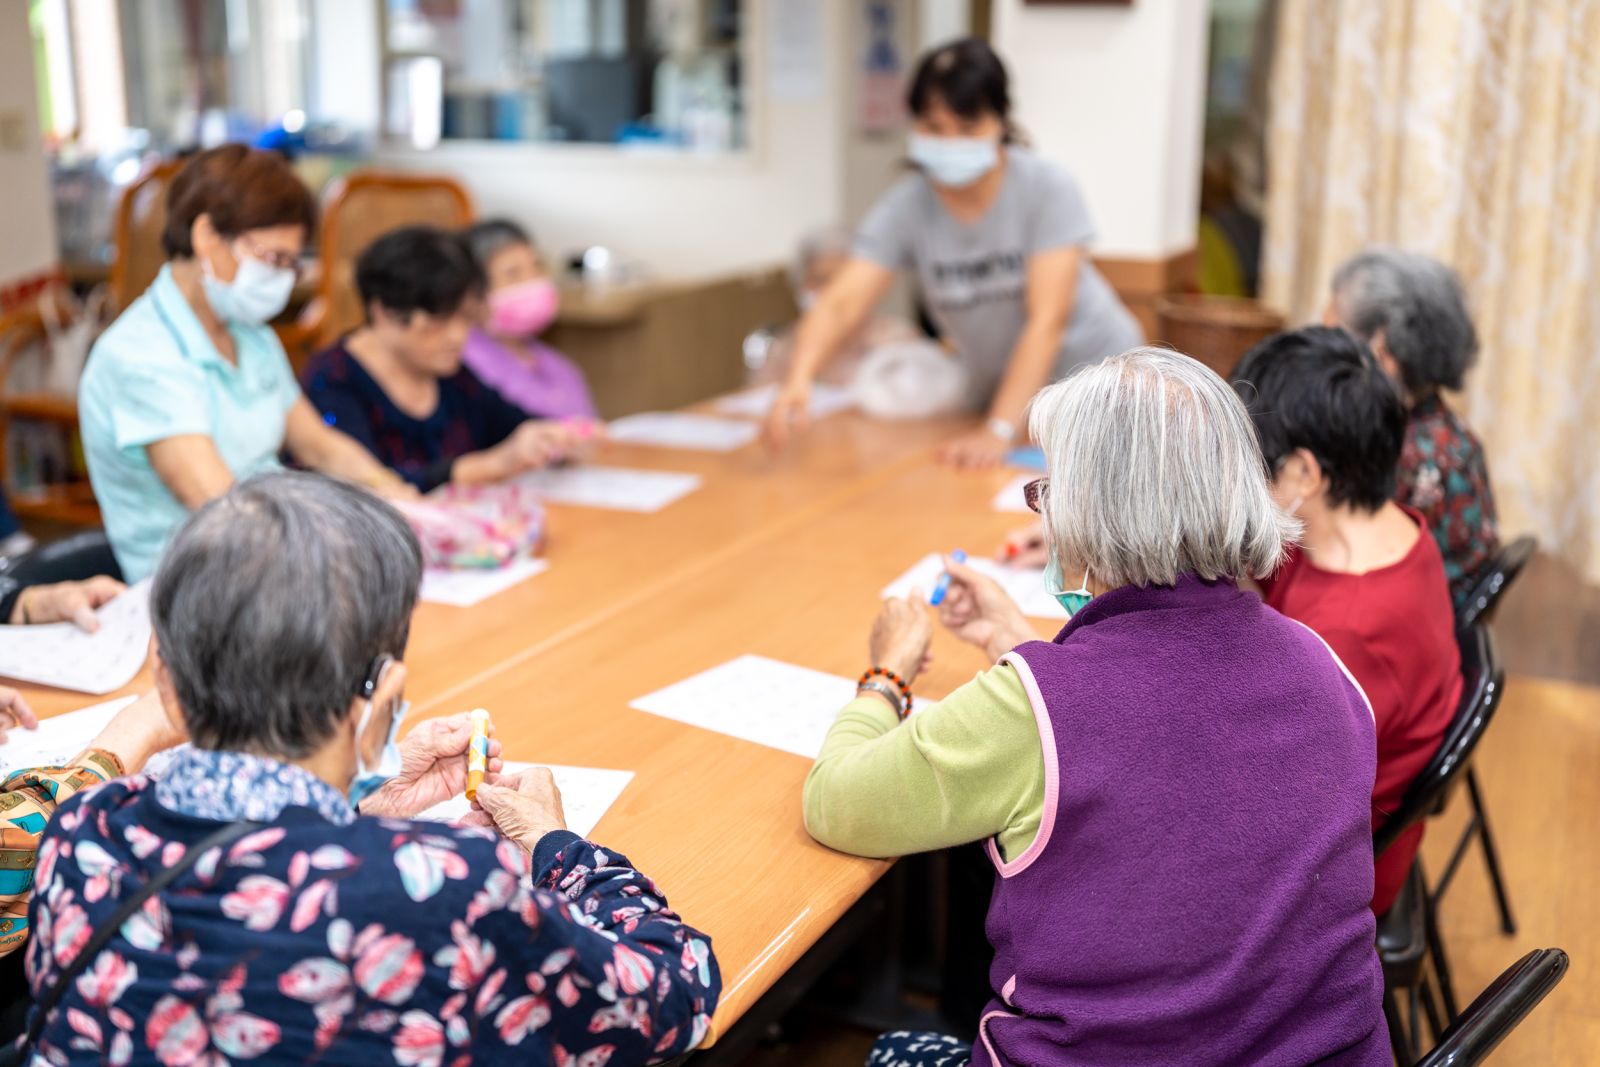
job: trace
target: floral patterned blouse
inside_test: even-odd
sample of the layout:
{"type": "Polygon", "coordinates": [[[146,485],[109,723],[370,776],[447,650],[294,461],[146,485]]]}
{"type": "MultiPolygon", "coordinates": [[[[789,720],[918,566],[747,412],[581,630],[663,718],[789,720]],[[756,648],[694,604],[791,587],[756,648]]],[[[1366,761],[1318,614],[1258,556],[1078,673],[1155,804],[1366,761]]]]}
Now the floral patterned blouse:
{"type": "Polygon", "coordinates": [[[546,835],[532,856],[487,831],[356,815],[340,792],[295,766],[253,756],[190,749],[181,752],[161,779],[125,778],[78,795],[60,806],[45,834],[38,861],[26,970],[36,999],[125,895],[225,821],[261,821],[263,828],[207,855],[137,914],[77,981],[44,1027],[37,1053],[51,1064],[225,1065],[246,1060],[434,1067],[509,1062],[597,1067],[660,1062],[697,1046],[720,994],[720,979],[708,938],[680,922],[656,887],[622,857],[564,831],[546,835]]]}
{"type": "Polygon", "coordinates": [[[1401,453],[1397,493],[1397,500],[1421,513],[1442,554],[1454,606],[1459,610],[1475,585],[1481,571],[1499,549],[1496,510],[1482,445],[1459,417],[1435,394],[1416,403],[1410,412],[1401,453]]]}

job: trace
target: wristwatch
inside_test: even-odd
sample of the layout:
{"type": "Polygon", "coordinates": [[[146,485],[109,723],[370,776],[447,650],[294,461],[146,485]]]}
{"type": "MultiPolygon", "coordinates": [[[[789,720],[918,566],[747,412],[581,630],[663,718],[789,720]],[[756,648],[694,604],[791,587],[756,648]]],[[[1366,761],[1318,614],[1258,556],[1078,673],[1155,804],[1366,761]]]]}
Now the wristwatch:
{"type": "Polygon", "coordinates": [[[985,424],[986,430],[992,435],[1009,444],[1015,441],[1017,434],[1017,427],[1013,422],[997,417],[990,417],[985,424]]]}

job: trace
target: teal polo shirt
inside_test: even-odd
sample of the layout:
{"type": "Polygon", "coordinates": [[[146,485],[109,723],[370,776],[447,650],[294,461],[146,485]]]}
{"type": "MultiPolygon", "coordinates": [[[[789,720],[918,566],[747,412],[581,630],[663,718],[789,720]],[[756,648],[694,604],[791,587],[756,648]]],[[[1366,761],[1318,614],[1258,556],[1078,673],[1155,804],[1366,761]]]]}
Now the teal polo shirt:
{"type": "Polygon", "coordinates": [[[151,468],[146,446],[178,435],[208,435],[236,480],[278,467],[288,413],[301,394],[280,341],[269,326],[228,325],[237,353],[237,366],[222,358],[170,274],[170,267],[163,267],[155,282],[95,341],[79,387],[81,433],[92,484],[111,544],[127,581],[139,581],[153,572],[167,541],[188,513],[151,468]]]}

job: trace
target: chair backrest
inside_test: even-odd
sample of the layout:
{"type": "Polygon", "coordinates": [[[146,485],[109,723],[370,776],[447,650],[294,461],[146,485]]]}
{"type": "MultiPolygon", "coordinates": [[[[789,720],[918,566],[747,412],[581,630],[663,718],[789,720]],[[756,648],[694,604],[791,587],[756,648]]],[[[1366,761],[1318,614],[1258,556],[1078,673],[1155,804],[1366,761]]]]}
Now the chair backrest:
{"type": "Polygon", "coordinates": [[[153,282],[167,258],[160,241],[166,220],[166,196],[169,185],[184,164],[178,160],[161,161],[149,168],[124,190],[116,214],[114,233],[115,252],[111,270],[110,282],[114,314],[120,313],[153,282]]]}
{"type": "Polygon", "coordinates": [[[83,580],[102,575],[121,578],[121,571],[104,530],[90,530],[41,546],[7,561],[0,568],[0,577],[19,587],[83,580]]]}
{"type": "Polygon", "coordinates": [[[1396,810],[1374,835],[1374,851],[1379,855],[1411,825],[1435,809],[1458,775],[1462,773],[1502,699],[1504,690],[1504,672],[1488,630],[1481,625],[1458,632],[1463,687],[1457,711],[1447,728],[1436,753],[1412,781],[1396,810]]]}
{"type": "Polygon", "coordinates": [[[1525,535],[1504,546],[1483,572],[1466,600],[1457,612],[1457,628],[1469,627],[1481,621],[1486,622],[1491,618],[1494,610],[1506,589],[1531,558],[1537,547],[1536,538],[1525,535]]]}
{"type": "Polygon", "coordinates": [[[460,183],[447,176],[417,175],[377,171],[356,171],[331,184],[324,200],[318,248],[321,272],[313,308],[308,309],[310,342],[319,348],[330,344],[365,320],[354,282],[354,262],[361,252],[379,236],[402,225],[429,224],[453,230],[468,225],[474,218],[471,199],[460,183]]]}
{"type": "Polygon", "coordinates": [[[1532,951],[1500,975],[1446,1030],[1437,1046],[1418,1061],[1417,1067],[1468,1067],[1481,1063],[1521,1021],[1561,980],[1568,969],[1569,958],[1562,949],[1550,948],[1532,951]]]}

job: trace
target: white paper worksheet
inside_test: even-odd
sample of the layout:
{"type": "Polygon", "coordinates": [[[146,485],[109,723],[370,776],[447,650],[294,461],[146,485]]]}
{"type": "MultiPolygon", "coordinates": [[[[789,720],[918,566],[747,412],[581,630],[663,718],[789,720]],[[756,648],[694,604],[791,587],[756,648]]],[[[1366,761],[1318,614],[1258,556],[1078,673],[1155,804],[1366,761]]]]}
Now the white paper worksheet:
{"type": "Polygon", "coordinates": [[[634,709],[815,759],[838,712],[857,695],[855,680],[760,656],[747,654],[630,702],[634,709]]]}
{"type": "Polygon", "coordinates": [[[106,694],[128,683],[144,665],[148,654],[151,629],[148,608],[149,580],[132,587],[98,610],[100,629],[91,635],[71,623],[0,627],[0,677],[94,694],[106,694]]]}
{"type": "Polygon", "coordinates": [[[530,486],[546,501],[558,504],[640,512],[654,512],[663,509],[699,487],[701,480],[697,474],[604,467],[575,466],[538,471],[524,476],[520,481],[530,486]]]}
{"type": "Polygon", "coordinates": [[[543,559],[528,557],[518,557],[497,568],[465,568],[457,569],[429,568],[424,573],[419,596],[424,601],[460,607],[472,606],[546,570],[549,564],[543,559]]]}
{"type": "MultiPolygon", "coordinates": [[[[996,580],[1019,606],[1025,616],[1036,618],[1065,621],[1068,617],[1064,608],[1044,590],[1043,568],[1015,567],[984,558],[971,558],[966,565],[996,580]]],[[[929,554],[883,590],[883,597],[902,597],[910,594],[914,588],[920,589],[924,597],[930,597],[943,570],[942,558],[936,554],[929,554]]]]}
{"type": "Polygon", "coordinates": [[[996,494],[993,500],[993,508],[998,511],[1026,513],[1031,513],[1024,498],[1023,489],[1026,485],[1040,477],[1036,472],[1017,476],[996,494]]]}
{"type": "MultiPolygon", "coordinates": [[[[597,825],[635,775],[632,771],[551,765],[544,765],[552,772],[559,790],[568,829],[587,839],[597,825]]],[[[419,819],[443,822],[455,822],[472,810],[466,797],[462,795],[434,806],[421,814],[419,819]]],[[[512,774],[541,764],[507,761],[503,773],[512,774]]]]}
{"type": "Polygon", "coordinates": [[[616,442],[679,449],[719,452],[734,451],[753,442],[759,433],[759,427],[751,422],[681,412],[649,412],[629,416],[609,422],[607,430],[608,439],[616,442]]]}
{"type": "MultiPolygon", "coordinates": [[[[725,414],[764,419],[777,396],[777,385],[767,385],[724,396],[715,402],[716,409],[725,414]]],[[[808,414],[813,420],[856,407],[856,403],[850,389],[816,382],[812,387],[808,414]]]]}
{"type": "Polygon", "coordinates": [[[119,711],[133,703],[138,697],[125,697],[43,719],[37,730],[13,729],[8,732],[6,742],[0,746],[0,776],[25,768],[59,766],[83,751],[119,711]]]}

